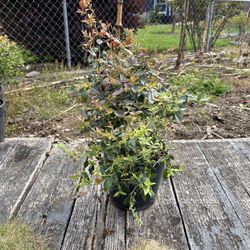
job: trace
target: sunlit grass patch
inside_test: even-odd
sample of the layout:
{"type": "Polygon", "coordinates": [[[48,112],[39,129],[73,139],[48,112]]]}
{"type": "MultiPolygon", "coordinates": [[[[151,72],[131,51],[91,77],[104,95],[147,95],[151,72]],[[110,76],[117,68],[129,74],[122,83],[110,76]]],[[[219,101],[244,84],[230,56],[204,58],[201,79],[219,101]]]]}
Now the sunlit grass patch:
{"type": "MultiPolygon", "coordinates": [[[[146,48],[151,52],[154,51],[160,52],[168,50],[175,50],[177,51],[179,46],[180,32],[180,27],[181,26],[177,25],[174,33],[170,32],[172,31],[172,25],[170,24],[156,24],[152,25],[146,25],[143,29],[139,29],[135,37],[135,40],[141,47],[146,48]]],[[[230,44],[230,39],[228,38],[222,38],[217,40],[215,47],[221,48],[225,47],[229,47],[233,45],[230,44]]],[[[192,49],[190,41],[187,35],[187,42],[186,47],[187,51],[192,49]]]]}
{"type": "Polygon", "coordinates": [[[46,239],[42,236],[34,233],[30,227],[30,226],[20,221],[9,221],[4,224],[0,224],[0,249],[3,250],[47,250],[48,248],[46,244],[47,241],[48,243],[48,239],[46,239]]]}

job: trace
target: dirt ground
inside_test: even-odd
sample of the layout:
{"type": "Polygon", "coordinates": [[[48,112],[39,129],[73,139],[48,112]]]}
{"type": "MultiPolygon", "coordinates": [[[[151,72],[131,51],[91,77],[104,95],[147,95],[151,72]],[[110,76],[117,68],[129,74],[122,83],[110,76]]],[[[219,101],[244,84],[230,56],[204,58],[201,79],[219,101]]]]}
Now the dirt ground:
{"type": "Polygon", "coordinates": [[[232,82],[233,86],[232,90],[224,96],[219,97],[214,103],[202,105],[203,104],[196,104],[187,107],[184,113],[183,119],[181,123],[176,123],[172,125],[167,134],[167,137],[173,139],[204,139],[235,138],[250,137],[250,131],[250,79],[236,79],[232,78],[227,80],[232,82]]]}
{"type": "MultiPolygon", "coordinates": [[[[232,52],[230,51],[222,54],[214,54],[207,56],[207,59],[201,63],[197,56],[191,56],[187,57],[184,66],[179,72],[183,72],[183,68],[191,67],[196,69],[197,65],[205,64],[205,68],[201,70],[205,73],[207,65],[217,69],[218,76],[222,78],[232,86],[231,91],[225,95],[219,97],[212,103],[198,103],[187,106],[181,123],[176,123],[172,124],[166,134],[167,139],[191,139],[232,138],[250,137],[250,63],[244,72],[237,68],[237,63],[235,59],[238,52],[232,52]]],[[[56,84],[46,90],[36,89],[29,91],[22,91],[6,95],[8,108],[6,123],[7,137],[15,137],[19,136],[32,137],[40,137],[52,135],[63,140],[68,140],[85,137],[81,132],[81,117],[80,113],[81,109],[80,104],[71,89],[72,87],[72,77],[75,77],[75,82],[80,81],[76,78],[83,75],[80,71],[80,75],[68,76],[64,78],[63,84],[56,84]],[[65,79],[71,78],[68,83],[65,79]]],[[[167,55],[165,60],[167,66],[173,64],[173,59],[167,55]]],[[[46,75],[46,82],[51,83],[54,79],[50,79],[46,75]]],[[[35,82],[38,86],[43,81],[40,75],[40,83],[35,82]]]]}

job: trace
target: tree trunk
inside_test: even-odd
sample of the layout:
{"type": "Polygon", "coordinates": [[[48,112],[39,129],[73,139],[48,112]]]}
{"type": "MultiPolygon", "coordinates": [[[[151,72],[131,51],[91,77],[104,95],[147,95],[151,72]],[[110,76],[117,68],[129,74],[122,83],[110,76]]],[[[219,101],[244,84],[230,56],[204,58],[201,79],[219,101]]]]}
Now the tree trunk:
{"type": "Polygon", "coordinates": [[[196,52],[196,48],[195,37],[194,31],[192,26],[192,22],[189,22],[189,26],[188,24],[186,28],[189,36],[189,37],[191,45],[194,51],[196,52]]]}
{"type": "Polygon", "coordinates": [[[184,7],[181,20],[181,30],[180,39],[179,50],[177,59],[175,69],[179,69],[180,66],[184,59],[184,52],[186,41],[186,31],[188,18],[189,8],[189,0],[184,0],[184,7]]]}
{"type": "Polygon", "coordinates": [[[222,21],[217,30],[215,34],[211,39],[211,41],[209,45],[209,52],[210,50],[210,49],[214,47],[216,42],[218,39],[222,31],[223,31],[225,26],[228,21],[228,19],[226,16],[222,21]]]}

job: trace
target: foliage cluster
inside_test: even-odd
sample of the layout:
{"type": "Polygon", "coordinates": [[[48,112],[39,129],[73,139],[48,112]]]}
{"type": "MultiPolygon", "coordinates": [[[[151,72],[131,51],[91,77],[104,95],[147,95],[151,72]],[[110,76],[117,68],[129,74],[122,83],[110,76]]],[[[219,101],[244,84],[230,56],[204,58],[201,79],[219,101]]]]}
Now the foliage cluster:
{"type": "Polygon", "coordinates": [[[21,75],[24,62],[24,55],[22,49],[15,43],[11,41],[6,37],[4,36],[0,36],[0,59],[1,57],[0,64],[0,78],[5,78],[17,76],[21,75]]]}
{"type": "MultiPolygon", "coordinates": [[[[140,193],[153,196],[151,188],[153,175],[152,171],[155,167],[155,163],[166,162],[167,168],[163,177],[167,177],[178,170],[171,166],[171,157],[168,151],[169,147],[162,141],[160,132],[164,130],[168,124],[167,120],[180,119],[185,99],[182,92],[173,92],[169,86],[162,81],[156,71],[150,69],[150,61],[148,56],[141,53],[139,57],[123,55],[121,60],[121,50],[118,55],[113,53],[107,55],[106,59],[100,59],[97,68],[97,73],[89,77],[88,81],[84,82],[81,93],[85,106],[82,112],[85,131],[91,131],[95,138],[87,153],[88,158],[87,163],[88,167],[94,175],[94,178],[89,178],[89,175],[85,175],[84,183],[88,183],[90,180],[101,179],[104,183],[104,187],[106,191],[112,189],[119,190],[116,195],[129,195],[127,202],[132,206],[134,203],[134,194],[140,193]],[[134,193],[129,193],[131,184],[134,188],[134,193]]],[[[131,210],[133,213],[133,206],[131,210]]]]}
{"type": "Polygon", "coordinates": [[[124,202],[129,206],[130,210],[136,218],[135,203],[135,197],[139,194],[144,198],[154,195],[152,188],[154,184],[152,180],[155,175],[153,171],[158,163],[165,162],[167,167],[163,174],[166,179],[180,169],[170,164],[173,156],[169,154],[169,147],[163,140],[160,132],[164,130],[168,124],[168,120],[180,117],[184,100],[181,92],[173,92],[160,76],[158,72],[151,68],[154,63],[143,49],[135,49],[135,54],[130,51],[132,41],[131,33],[125,38],[123,43],[116,39],[109,31],[107,25],[97,24],[90,4],[82,9],[83,22],[89,26],[89,32],[84,34],[87,38],[83,46],[96,58],[94,65],[96,71],[85,80],[79,89],[84,105],[82,112],[84,128],[93,137],[85,154],[87,158],[84,171],[81,175],[82,179],[81,184],[103,183],[105,191],[109,192],[115,190],[115,196],[123,196],[127,197],[124,202]],[[110,51],[102,50],[103,43],[109,47],[110,51]]]}
{"type": "Polygon", "coordinates": [[[170,79],[170,81],[171,85],[176,87],[182,91],[186,93],[187,102],[203,102],[210,101],[217,97],[218,96],[225,94],[230,91],[231,87],[229,84],[225,83],[215,75],[213,74],[206,75],[195,72],[191,72],[191,73],[170,79]]]}
{"type": "Polygon", "coordinates": [[[239,35],[241,35],[245,33],[248,27],[250,27],[250,23],[248,22],[248,18],[246,14],[247,13],[242,12],[238,15],[234,16],[230,19],[229,24],[230,24],[237,27],[239,32],[239,35]]]}
{"type": "Polygon", "coordinates": [[[150,11],[149,14],[149,22],[152,24],[156,24],[161,23],[162,16],[159,12],[160,10],[157,6],[155,9],[150,11]]]}

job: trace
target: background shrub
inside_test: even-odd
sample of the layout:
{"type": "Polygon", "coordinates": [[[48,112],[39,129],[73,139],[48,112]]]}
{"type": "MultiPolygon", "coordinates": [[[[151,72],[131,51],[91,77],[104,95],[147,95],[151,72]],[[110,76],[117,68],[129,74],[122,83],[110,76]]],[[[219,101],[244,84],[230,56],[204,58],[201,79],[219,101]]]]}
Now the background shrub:
{"type": "Polygon", "coordinates": [[[0,78],[7,78],[16,76],[20,76],[22,72],[22,68],[24,63],[24,54],[21,48],[15,43],[3,36],[0,36],[0,78]]]}

